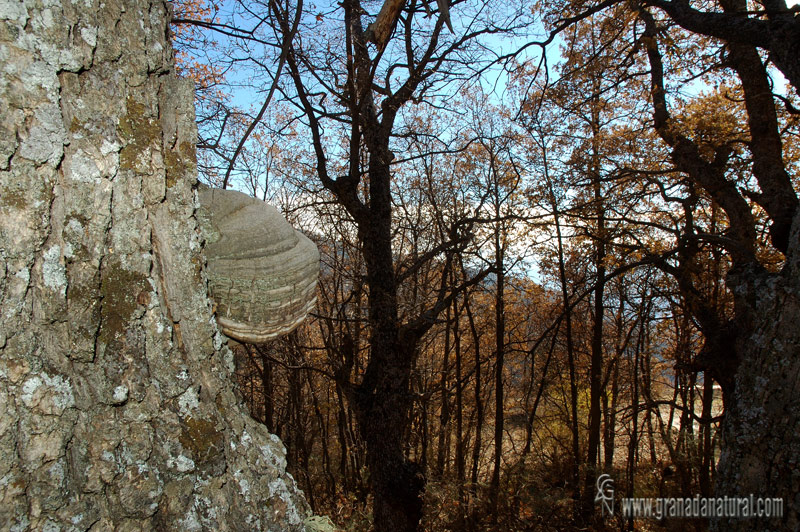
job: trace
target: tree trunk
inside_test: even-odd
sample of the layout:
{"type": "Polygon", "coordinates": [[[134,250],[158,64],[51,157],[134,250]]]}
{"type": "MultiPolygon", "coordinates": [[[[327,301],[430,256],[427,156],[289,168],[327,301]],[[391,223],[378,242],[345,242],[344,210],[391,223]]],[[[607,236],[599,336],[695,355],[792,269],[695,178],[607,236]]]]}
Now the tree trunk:
{"type": "Polygon", "coordinates": [[[593,81],[593,94],[591,100],[591,124],[592,136],[591,141],[592,151],[590,175],[592,180],[594,199],[594,213],[596,217],[595,258],[594,256],[596,278],[593,293],[594,321],[592,329],[591,358],[589,374],[590,386],[587,449],[587,471],[584,485],[583,516],[587,521],[595,517],[593,487],[598,476],[597,468],[599,455],[601,424],[601,405],[603,362],[604,295],[606,280],[606,270],[605,266],[606,250],[605,203],[603,197],[603,189],[601,181],[599,144],[600,130],[600,103],[598,82],[595,77],[593,81]]]}
{"type": "Polygon", "coordinates": [[[699,481],[700,495],[707,497],[711,495],[711,463],[713,459],[712,433],[713,429],[712,416],[712,409],[714,396],[713,392],[714,386],[711,376],[705,371],[704,376],[703,401],[700,430],[700,458],[699,481]]]}
{"type": "MultiPolygon", "coordinates": [[[[463,432],[463,396],[461,340],[459,302],[457,297],[453,302],[453,312],[454,316],[453,325],[455,368],[456,392],[456,449],[455,453],[456,467],[456,479],[458,487],[458,512],[456,526],[458,530],[464,530],[464,510],[466,499],[465,450],[463,432]]],[[[469,297],[468,293],[465,297],[469,297]]]]}
{"type": "Polygon", "coordinates": [[[445,470],[446,448],[448,438],[450,414],[448,384],[449,370],[450,332],[451,328],[450,311],[450,306],[447,307],[445,321],[445,338],[440,385],[441,391],[441,401],[440,420],[437,449],[436,476],[441,480],[445,470]]]}
{"type": "Polygon", "coordinates": [[[573,493],[573,498],[575,505],[574,511],[578,512],[580,503],[580,467],[581,463],[578,412],[578,398],[576,364],[576,355],[572,331],[572,310],[569,296],[562,236],[558,207],[555,202],[555,198],[551,190],[552,205],[557,237],[559,278],[565,319],[565,334],[570,385],[570,413],[571,447],[573,460],[569,485],[573,493]]]}
{"type": "Polygon", "coordinates": [[[168,36],[166,4],[162,1],[88,2],[73,3],[3,3],[0,36],[3,69],[0,90],[0,454],[0,522],[11,529],[206,530],[263,529],[300,530],[308,507],[286,470],[283,448],[250,415],[233,393],[233,359],[212,319],[202,242],[195,215],[195,138],[192,83],[176,79],[168,36]]]}
{"type": "Polygon", "coordinates": [[[482,383],[481,374],[481,364],[480,355],[481,351],[480,342],[480,338],[470,304],[470,297],[465,297],[465,310],[467,315],[474,348],[475,379],[474,394],[475,405],[476,429],[475,439],[473,443],[470,483],[470,493],[474,499],[477,495],[482,441],[482,434],[484,418],[484,406],[481,394],[482,383]]]}
{"type": "MultiPolygon", "coordinates": [[[[734,345],[739,362],[732,390],[725,390],[725,417],[722,430],[723,444],[715,485],[715,496],[762,497],[782,497],[785,517],[781,519],[757,520],[758,526],[778,530],[797,530],[800,526],[800,475],[797,465],[800,461],[800,360],[800,327],[800,254],[798,249],[800,218],[796,214],[786,266],[780,275],[761,272],[731,272],[728,281],[736,299],[738,336],[734,345]]],[[[753,522],[747,519],[720,519],[712,525],[717,530],[749,530],[753,522]]]]}
{"type": "Polygon", "coordinates": [[[424,478],[418,465],[408,460],[403,449],[403,437],[409,425],[412,403],[410,387],[410,375],[417,342],[407,338],[401,339],[397,303],[397,286],[394,271],[391,235],[390,156],[386,147],[387,139],[370,138],[367,144],[372,145],[370,167],[370,220],[359,223],[359,239],[362,244],[367,274],[370,332],[370,360],[363,379],[356,392],[356,411],[360,430],[367,447],[367,460],[374,494],[373,513],[375,531],[390,530],[400,532],[415,532],[422,515],[422,493],[424,478]]]}
{"type": "Polygon", "coordinates": [[[498,230],[495,234],[495,242],[496,250],[495,265],[497,269],[497,282],[495,298],[495,352],[496,356],[495,369],[495,413],[494,436],[494,460],[490,488],[490,510],[493,524],[498,521],[498,501],[500,489],[500,474],[502,458],[504,419],[504,383],[503,376],[505,352],[505,316],[504,293],[505,280],[504,263],[504,250],[498,230]]]}

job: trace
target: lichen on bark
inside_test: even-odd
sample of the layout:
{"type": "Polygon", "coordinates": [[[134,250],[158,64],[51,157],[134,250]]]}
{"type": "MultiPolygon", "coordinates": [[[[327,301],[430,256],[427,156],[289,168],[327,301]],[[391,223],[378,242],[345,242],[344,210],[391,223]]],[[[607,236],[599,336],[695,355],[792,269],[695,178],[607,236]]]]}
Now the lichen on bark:
{"type": "Polygon", "coordinates": [[[232,356],[215,325],[208,296],[202,240],[195,215],[196,164],[192,85],[176,78],[167,32],[168,6],[159,0],[57,2],[50,0],[0,0],[0,457],[0,530],[301,530],[309,508],[286,469],[283,445],[250,417],[232,389],[232,356]]]}

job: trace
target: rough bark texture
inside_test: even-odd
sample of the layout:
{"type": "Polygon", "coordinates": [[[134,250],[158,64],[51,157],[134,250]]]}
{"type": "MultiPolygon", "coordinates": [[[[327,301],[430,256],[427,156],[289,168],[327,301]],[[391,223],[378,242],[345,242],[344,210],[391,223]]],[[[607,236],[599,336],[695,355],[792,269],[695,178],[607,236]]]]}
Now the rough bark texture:
{"type": "Polygon", "coordinates": [[[725,421],[723,425],[723,450],[718,466],[715,490],[717,496],[748,497],[751,493],[758,497],[783,497],[784,519],[734,519],[717,521],[714,525],[715,530],[800,530],[800,401],[800,326],[800,245],[800,216],[796,215],[790,240],[791,245],[784,270],[779,275],[760,272],[736,272],[729,277],[729,283],[737,299],[737,314],[740,321],[736,349],[739,361],[732,398],[726,398],[725,421]]]}
{"type": "Polygon", "coordinates": [[[250,417],[235,394],[231,378],[233,360],[214,322],[208,296],[201,235],[197,232],[194,147],[195,131],[191,83],[176,79],[167,34],[167,8],[162,0],[0,1],[0,344],[0,530],[300,530],[308,507],[288,473],[281,443],[250,417]]]}

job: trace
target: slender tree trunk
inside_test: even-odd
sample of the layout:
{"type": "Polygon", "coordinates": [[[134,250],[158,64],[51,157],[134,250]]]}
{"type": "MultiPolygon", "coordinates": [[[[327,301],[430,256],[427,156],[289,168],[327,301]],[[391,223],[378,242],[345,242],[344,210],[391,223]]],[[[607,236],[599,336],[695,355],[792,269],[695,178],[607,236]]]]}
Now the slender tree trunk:
{"type": "Polygon", "coordinates": [[[264,406],[264,422],[267,428],[270,432],[274,432],[275,428],[272,374],[273,370],[272,364],[268,357],[262,354],[261,359],[261,377],[262,391],[264,406]]]}
{"type": "MultiPolygon", "coordinates": [[[[527,419],[526,428],[526,442],[521,454],[523,458],[529,454],[531,450],[533,433],[533,428],[536,417],[537,410],[544,392],[547,381],[547,376],[550,364],[554,354],[558,336],[558,328],[552,332],[552,337],[546,359],[541,372],[537,393],[527,419]]],[[[533,381],[533,366],[531,378],[533,381]]]]}
{"type": "Polygon", "coordinates": [[[704,372],[703,399],[703,405],[701,417],[700,434],[700,443],[701,447],[700,456],[699,482],[700,494],[707,497],[711,495],[711,464],[713,460],[712,431],[713,424],[711,420],[714,395],[714,383],[708,372],[704,372]]]}
{"type": "Polygon", "coordinates": [[[344,487],[346,491],[352,490],[355,484],[354,480],[355,472],[351,476],[348,470],[348,458],[350,446],[350,440],[348,432],[346,412],[343,396],[341,388],[337,384],[336,389],[336,393],[339,407],[337,417],[337,422],[339,438],[340,453],[339,468],[343,481],[344,487]]]}
{"type": "Polygon", "coordinates": [[[440,382],[441,394],[440,421],[438,438],[436,471],[436,475],[441,478],[445,470],[446,449],[448,428],[450,417],[450,412],[448,392],[449,356],[451,337],[450,306],[447,307],[445,319],[445,339],[440,382]]]}
{"type": "Polygon", "coordinates": [[[594,90],[591,102],[592,155],[590,172],[593,184],[594,208],[596,219],[595,254],[595,284],[593,293],[594,303],[594,318],[591,345],[589,413],[587,452],[587,470],[584,489],[584,518],[590,518],[594,509],[594,485],[598,476],[597,463],[599,454],[601,423],[601,388],[603,369],[603,346],[604,298],[606,270],[605,266],[606,248],[605,206],[601,181],[599,157],[600,115],[600,103],[598,81],[594,81],[594,90]]]}
{"type": "Polygon", "coordinates": [[[473,443],[471,462],[470,493],[474,499],[477,494],[479,474],[479,470],[482,440],[482,432],[484,420],[484,407],[481,395],[482,381],[481,364],[480,355],[481,351],[480,344],[480,339],[471,308],[470,301],[470,297],[465,297],[465,308],[472,337],[474,351],[475,377],[474,393],[476,422],[475,423],[475,439],[473,443]]]}
{"type": "Polygon", "coordinates": [[[503,376],[505,353],[505,310],[504,291],[505,287],[504,254],[503,244],[498,230],[495,235],[497,280],[495,303],[495,337],[496,341],[495,348],[496,352],[495,363],[495,414],[494,437],[494,462],[490,486],[490,510],[493,522],[497,523],[498,513],[498,500],[500,488],[500,475],[502,458],[504,419],[504,387],[503,376]]]}
{"type": "Polygon", "coordinates": [[[619,388],[619,369],[621,357],[621,353],[618,353],[613,362],[611,378],[610,404],[606,405],[604,440],[604,466],[607,471],[613,469],[616,437],[616,415],[618,402],[619,388]]]}
{"type": "MultiPolygon", "coordinates": [[[[305,371],[305,378],[308,386],[309,394],[314,411],[314,415],[320,432],[320,444],[322,456],[322,470],[326,480],[325,491],[326,497],[331,498],[335,492],[335,478],[333,474],[329,448],[330,436],[330,430],[329,415],[323,415],[319,399],[315,391],[316,387],[310,371],[305,371]]],[[[313,444],[309,446],[313,452],[313,444]]]]}
{"type": "MultiPolygon", "coordinates": [[[[634,354],[631,366],[632,377],[631,406],[631,426],[626,467],[627,483],[626,497],[633,497],[635,490],[635,485],[636,477],[635,472],[638,459],[639,435],[639,403],[640,397],[639,380],[640,356],[642,349],[644,330],[646,326],[645,313],[642,309],[642,318],[639,322],[639,332],[634,350],[634,354]]],[[[633,519],[629,518],[627,523],[628,529],[633,531],[633,519]]]]}
{"type": "MultiPolygon", "coordinates": [[[[464,514],[466,498],[465,453],[463,434],[463,397],[462,364],[460,321],[460,315],[458,297],[453,302],[453,334],[455,363],[456,395],[456,448],[455,452],[456,466],[456,480],[458,487],[458,511],[456,529],[464,529],[464,514]]],[[[464,296],[469,298],[469,293],[464,296]]]]}
{"type": "Polygon", "coordinates": [[[569,295],[560,218],[560,213],[552,186],[552,182],[548,179],[550,198],[557,238],[559,280],[564,311],[565,333],[570,384],[570,427],[572,438],[572,447],[573,461],[571,471],[570,486],[572,489],[576,512],[580,503],[580,468],[581,462],[578,415],[578,397],[575,352],[572,330],[572,310],[569,295]]]}
{"type": "Polygon", "coordinates": [[[430,401],[424,400],[420,406],[420,420],[419,424],[421,428],[421,433],[419,445],[419,458],[422,471],[428,471],[428,459],[430,443],[429,442],[429,420],[428,409],[430,405],[430,401]]]}

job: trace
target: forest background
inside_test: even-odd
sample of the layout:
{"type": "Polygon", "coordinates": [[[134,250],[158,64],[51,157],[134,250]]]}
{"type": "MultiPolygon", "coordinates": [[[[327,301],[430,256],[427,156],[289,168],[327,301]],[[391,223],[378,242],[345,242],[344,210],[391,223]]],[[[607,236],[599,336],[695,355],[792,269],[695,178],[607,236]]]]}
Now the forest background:
{"type": "MultiPolygon", "coordinates": [[[[617,497],[673,497],[750,494],[755,488],[788,503],[780,528],[798,523],[797,478],[779,464],[798,463],[797,405],[797,332],[783,339],[758,319],[785,326],[798,317],[796,281],[777,290],[775,279],[792,279],[797,238],[798,142],[797,63],[790,44],[800,42],[796,11],[782,1],[699,3],[659,0],[644,2],[491,2],[473,1],[213,2],[175,0],[173,34],[180,71],[195,80],[200,178],[212,186],[239,189],[273,204],[318,244],[322,258],[317,308],[309,320],[285,340],[237,347],[239,385],[253,415],[286,444],[290,469],[317,513],[326,514],[345,530],[464,530],[707,529],[708,521],[604,519],[594,504],[596,478],[605,471],[614,478],[617,497]],[[774,440],[753,439],[745,426],[756,404],[760,433],[781,422],[774,440]],[[736,473],[760,454],[769,476],[736,473]],[[758,371],[784,379],[788,396],[766,393],[775,386],[758,371]],[[772,301],[768,316],[754,299],[772,301]],[[776,352],[778,371],[765,351],[776,352]]],[[[744,525],[716,522],[724,530],[744,525]]]]}

